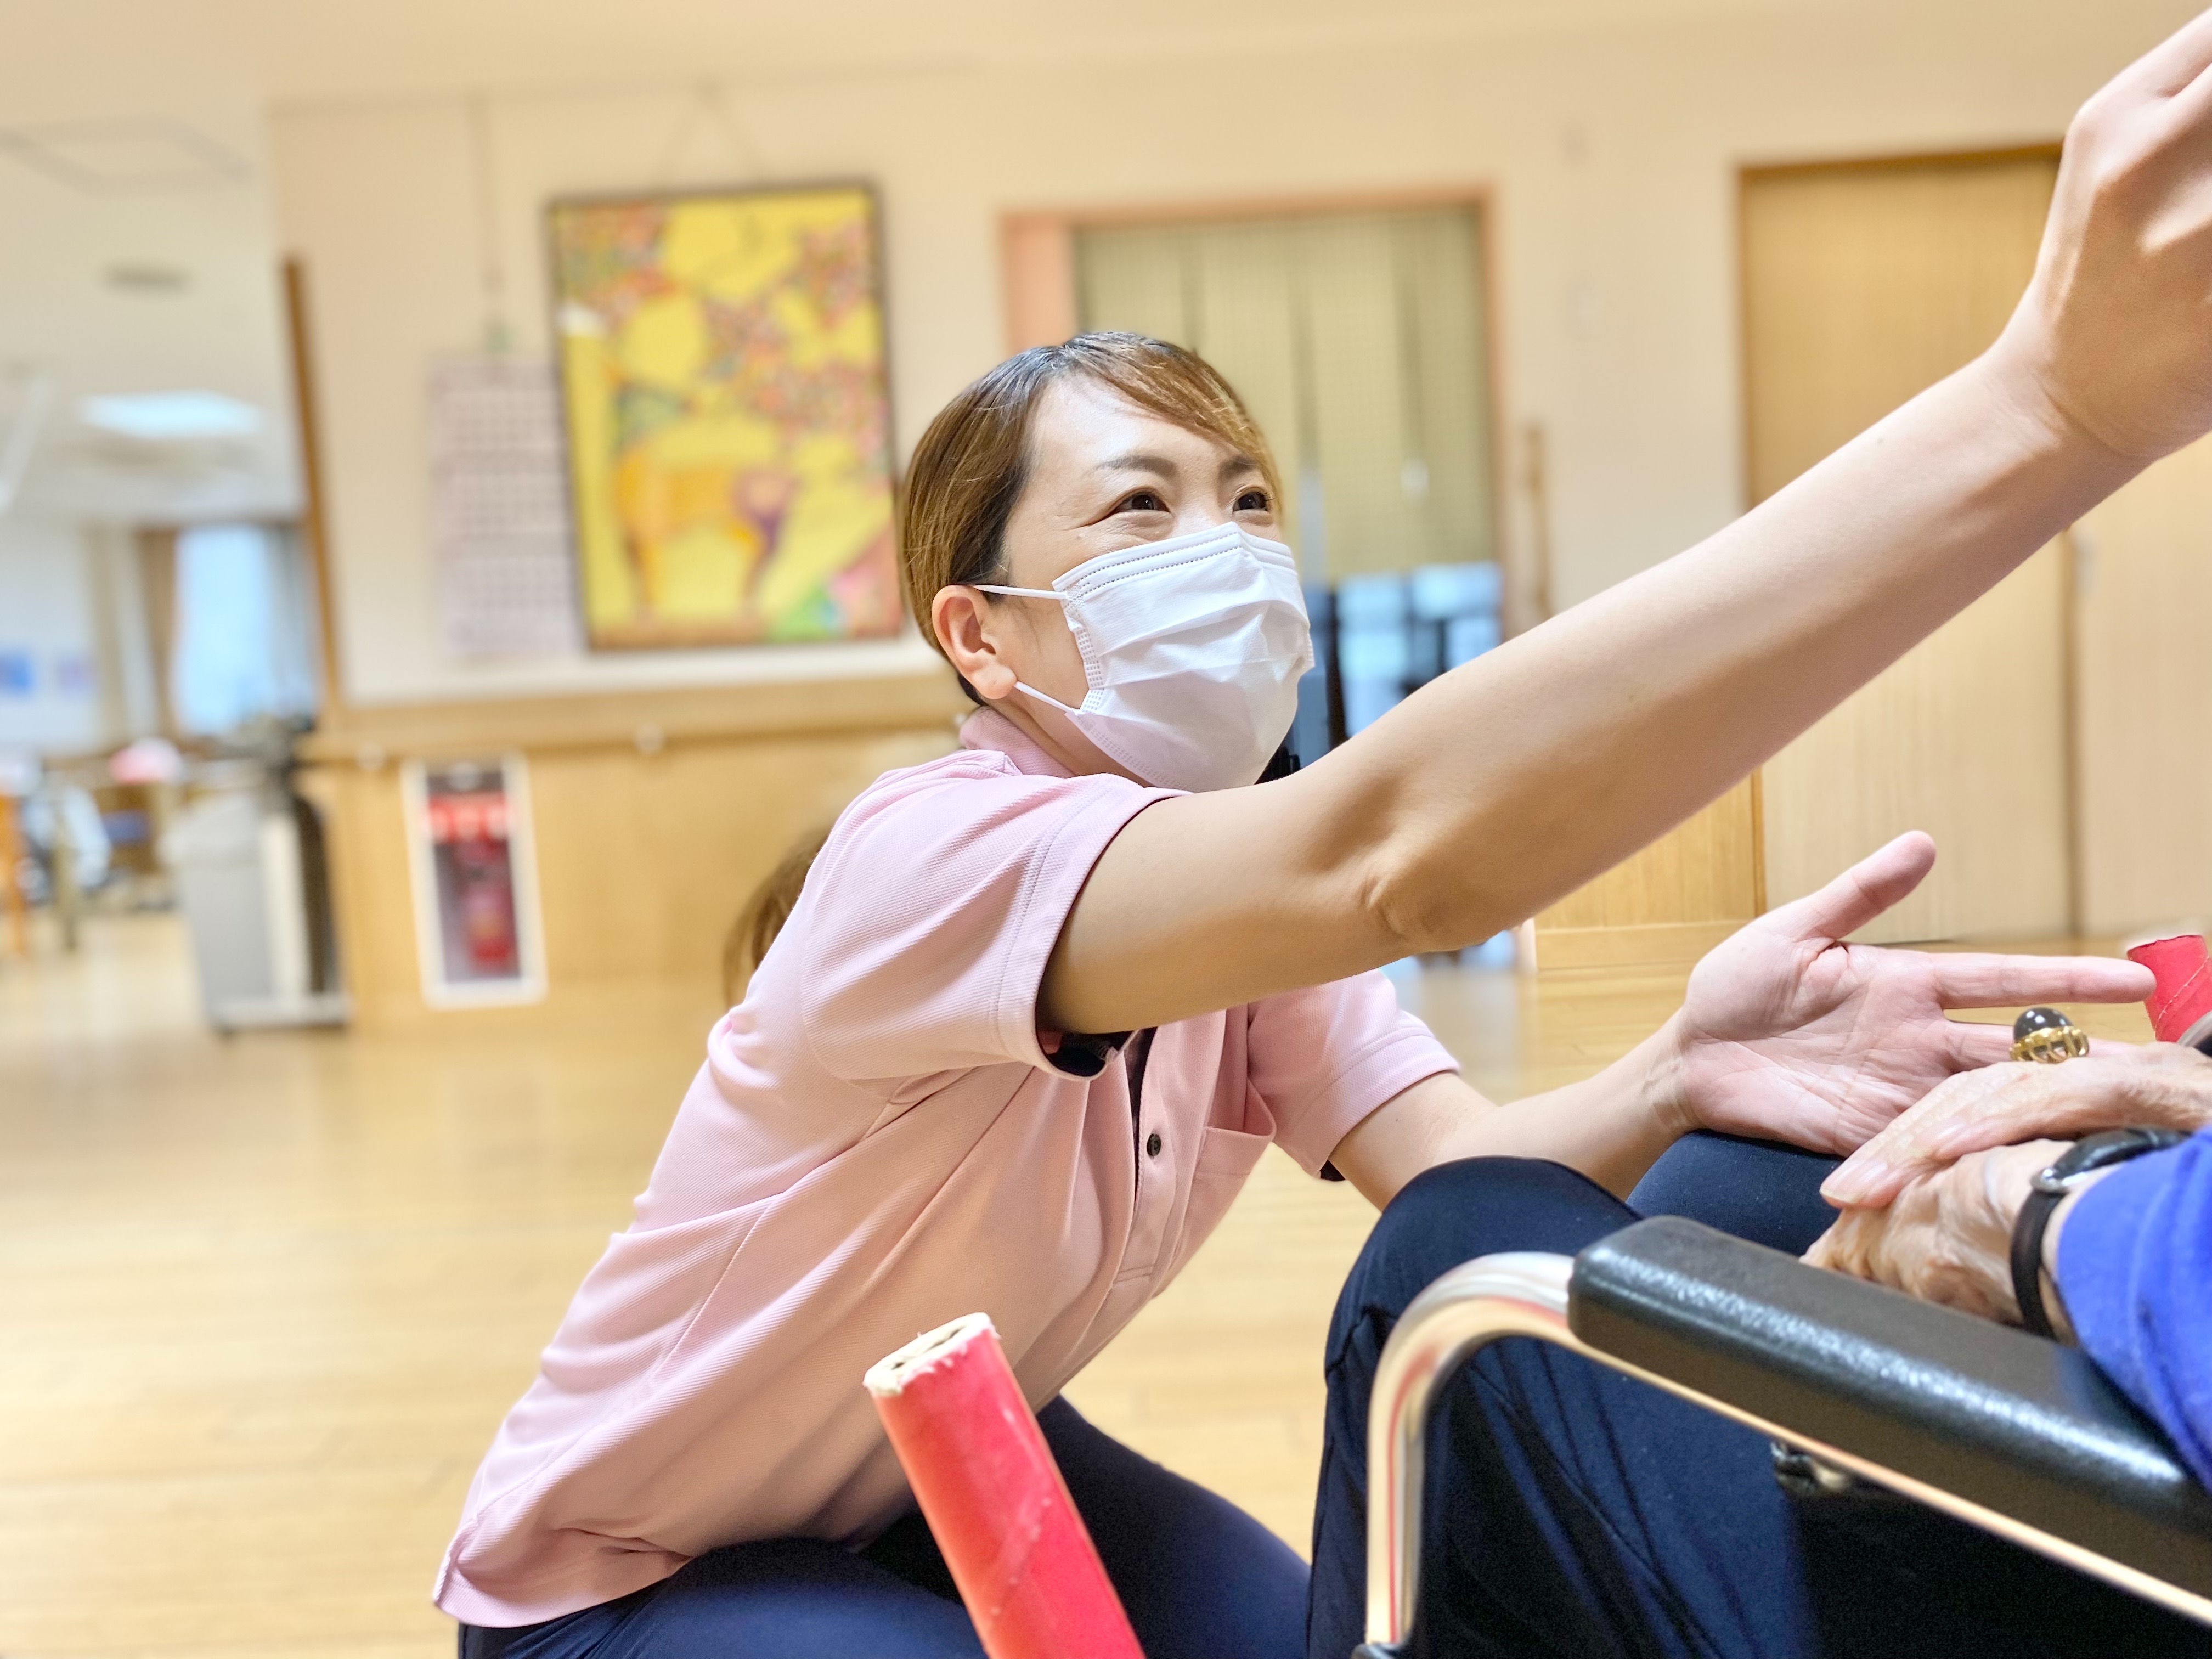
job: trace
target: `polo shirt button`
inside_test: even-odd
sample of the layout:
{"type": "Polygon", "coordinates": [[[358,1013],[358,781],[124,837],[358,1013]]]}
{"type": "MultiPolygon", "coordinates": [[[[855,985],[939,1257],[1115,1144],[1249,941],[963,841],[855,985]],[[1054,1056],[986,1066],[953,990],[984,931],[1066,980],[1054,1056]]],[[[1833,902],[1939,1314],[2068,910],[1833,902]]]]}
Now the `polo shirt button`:
{"type": "Polygon", "coordinates": [[[1150,1134],[1146,1143],[1146,1150],[1149,1157],[1157,1158],[1161,1154],[1164,1144],[1162,1136],[1156,1131],[1150,1134]]]}

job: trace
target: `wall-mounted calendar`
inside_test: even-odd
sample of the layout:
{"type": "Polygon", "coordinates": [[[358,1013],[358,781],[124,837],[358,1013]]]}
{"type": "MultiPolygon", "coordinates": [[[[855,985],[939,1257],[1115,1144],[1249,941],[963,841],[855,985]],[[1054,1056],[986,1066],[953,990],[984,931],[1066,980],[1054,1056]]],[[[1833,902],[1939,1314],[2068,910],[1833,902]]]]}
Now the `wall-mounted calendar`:
{"type": "Polygon", "coordinates": [[[546,362],[501,357],[448,359],[434,364],[429,382],[432,536],[444,643],[453,655],[471,659],[574,654],[582,649],[555,369],[546,362]]]}

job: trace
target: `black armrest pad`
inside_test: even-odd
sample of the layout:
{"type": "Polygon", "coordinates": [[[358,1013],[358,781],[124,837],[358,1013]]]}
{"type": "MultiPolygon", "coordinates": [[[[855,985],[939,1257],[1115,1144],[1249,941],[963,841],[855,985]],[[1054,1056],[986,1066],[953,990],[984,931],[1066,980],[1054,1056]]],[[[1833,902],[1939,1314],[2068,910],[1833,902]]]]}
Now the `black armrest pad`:
{"type": "Polygon", "coordinates": [[[2202,1595],[2212,1595],[2212,1503],[2158,1432],[2080,1352],[1832,1273],[1676,1217],[1641,1222],[1583,1250],[1572,1273],[1570,1326],[1589,1345],[1651,1373],[2202,1595]]]}

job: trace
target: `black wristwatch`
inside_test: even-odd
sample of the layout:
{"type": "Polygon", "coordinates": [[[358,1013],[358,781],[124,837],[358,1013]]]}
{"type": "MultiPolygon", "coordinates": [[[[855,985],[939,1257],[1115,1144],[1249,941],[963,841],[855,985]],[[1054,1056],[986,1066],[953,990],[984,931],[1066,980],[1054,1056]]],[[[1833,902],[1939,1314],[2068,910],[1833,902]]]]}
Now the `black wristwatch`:
{"type": "Polygon", "coordinates": [[[2093,1173],[2181,1143],[2190,1137],[2171,1128],[2133,1127],[2100,1132],[2083,1138],[2033,1178],[2031,1192],[2016,1218],[2011,1241],[2010,1269],[2022,1324],[2032,1334],[2048,1338],[2054,1336],[2042,1292],[2042,1263],[2045,1237],[2052,1215],[2063,1199],[2093,1173]]]}

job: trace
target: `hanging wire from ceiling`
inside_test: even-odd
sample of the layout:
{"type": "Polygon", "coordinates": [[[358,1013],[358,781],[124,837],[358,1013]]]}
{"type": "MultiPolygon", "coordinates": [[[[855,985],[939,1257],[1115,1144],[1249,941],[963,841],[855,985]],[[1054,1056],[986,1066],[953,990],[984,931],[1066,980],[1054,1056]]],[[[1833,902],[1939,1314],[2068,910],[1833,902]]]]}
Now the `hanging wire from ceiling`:
{"type": "Polygon", "coordinates": [[[704,127],[720,132],[738,175],[727,182],[742,183],[764,179],[769,172],[758,145],[729,100],[726,87],[716,80],[704,79],[694,83],[683,100],[654,173],[654,184],[661,188],[676,183],[695,135],[704,127]]]}
{"type": "MultiPolygon", "coordinates": [[[[502,255],[499,222],[500,187],[495,107],[490,95],[479,90],[465,98],[465,109],[480,302],[482,349],[488,356],[506,356],[513,351],[515,336],[510,311],[507,265],[502,255]]],[[[703,131],[716,134],[737,176],[725,180],[735,184],[764,179],[770,173],[761,149],[732,104],[726,87],[710,77],[692,83],[684,93],[650,182],[657,189],[677,184],[696,140],[703,131]]]]}
{"type": "Polygon", "coordinates": [[[478,256],[479,288],[483,308],[482,343],[486,355],[503,357],[513,349],[514,335],[507,307],[506,274],[498,236],[496,156],[489,100],[481,92],[471,94],[466,103],[478,256]]]}

